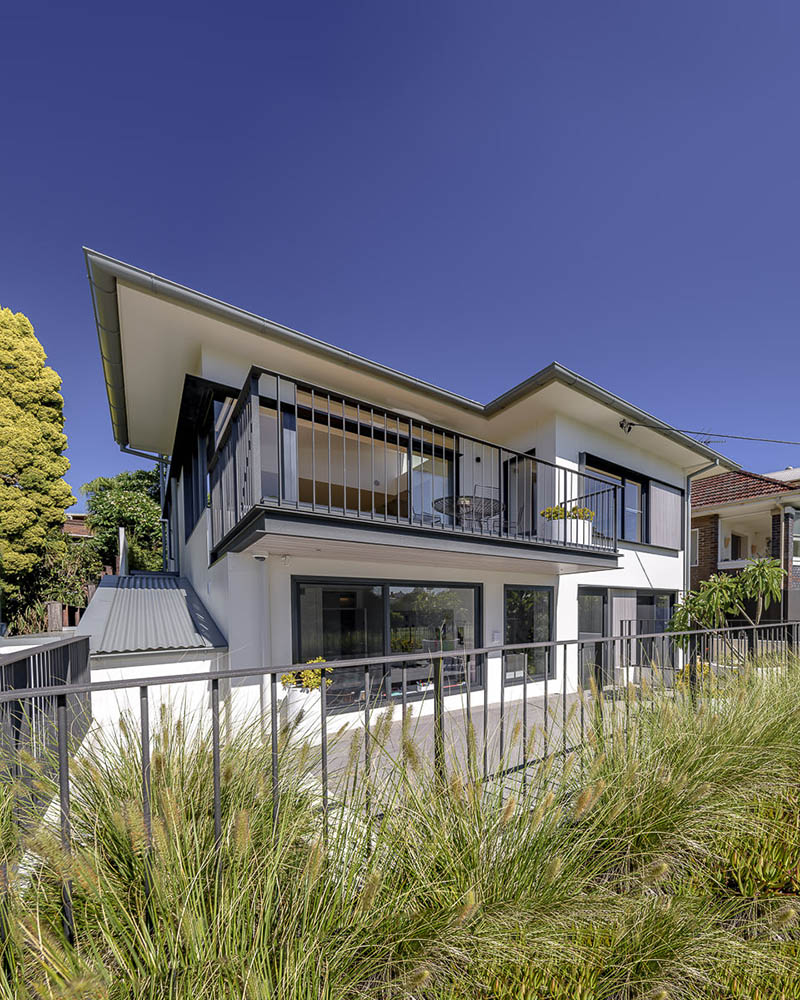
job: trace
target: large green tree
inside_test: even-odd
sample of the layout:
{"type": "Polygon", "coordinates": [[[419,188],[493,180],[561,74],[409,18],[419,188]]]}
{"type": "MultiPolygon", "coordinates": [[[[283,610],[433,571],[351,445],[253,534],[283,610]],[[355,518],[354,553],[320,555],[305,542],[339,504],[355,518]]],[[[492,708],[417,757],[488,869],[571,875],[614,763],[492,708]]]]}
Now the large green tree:
{"type": "Polygon", "coordinates": [[[60,393],[61,379],[46,363],[45,351],[35,336],[32,323],[22,314],[0,307],[0,584],[5,605],[3,615],[19,612],[26,587],[37,570],[48,544],[64,523],[66,509],[76,501],[63,477],[70,466],[64,454],[67,442],[64,432],[63,399],[60,393]]]}
{"type": "Polygon", "coordinates": [[[113,565],[118,553],[118,528],[125,527],[128,547],[130,569],[153,571],[162,569],[161,513],[159,498],[158,469],[119,473],[113,477],[99,477],[83,485],[80,490],[87,496],[88,523],[93,532],[95,545],[104,562],[113,565]]]}

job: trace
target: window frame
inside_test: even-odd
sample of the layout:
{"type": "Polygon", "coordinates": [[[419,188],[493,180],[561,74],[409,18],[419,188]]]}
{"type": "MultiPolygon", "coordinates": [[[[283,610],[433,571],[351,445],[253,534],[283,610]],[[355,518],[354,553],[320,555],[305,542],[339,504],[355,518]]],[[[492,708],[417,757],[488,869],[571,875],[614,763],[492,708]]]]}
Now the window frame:
{"type": "MultiPolygon", "coordinates": [[[[412,580],[389,578],[372,578],[310,575],[292,575],[290,580],[291,598],[292,663],[300,663],[300,586],[378,587],[382,588],[383,616],[383,656],[396,656],[391,650],[390,608],[389,593],[391,587],[418,587],[471,589],[473,593],[474,636],[475,648],[482,648],[484,628],[483,613],[484,609],[483,584],[468,581],[412,580]]],[[[488,665],[485,656],[479,670],[479,679],[470,685],[470,690],[483,690],[488,665]]],[[[352,711],[348,706],[339,707],[329,706],[329,713],[352,711]]],[[[409,692],[407,701],[420,700],[420,696],[409,692]]],[[[408,657],[413,660],[413,653],[408,657]]]]}
{"type": "Polygon", "coordinates": [[[690,528],[690,567],[696,567],[699,565],[699,528],[690,528]]]}
{"type": "Polygon", "coordinates": [[[651,526],[650,522],[651,500],[650,491],[653,484],[659,485],[679,493],[683,515],[681,519],[681,548],[669,551],[681,551],[686,542],[684,526],[686,497],[685,489],[653,476],[647,475],[590,453],[583,453],[580,457],[581,471],[589,475],[607,475],[619,478],[621,483],[615,485],[618,490],[617,540],[634,544],[651,545],[651,526]],[[638,484],[641,490],[641,538],[628,538],[625,533],[625,488],[628,481],[638,484]]]}
{"type": "MultiPolygon", "coordinates": [[[[545,640],[535,640],[554,643],[556,630],[555,586],[548,585],[504,584],[503,591],[503,645],[507,645],[508,607],[507,599],[509,591],[542,592],[548,592],[550,597],[549,618],[549,637],[545,640]]],[[[534,677],[528,677],[528,683],[543,683],[545,679],[550,680],[556,679],[557,671],[555,647],[551,647],[551,654],[549,658],[547,670],[541,679],[534,677]]],[[[513,680],[507,680],[506,673],[505,654],[503,655],[502,674],[503,687],[522,685],[525,679],[513,680]]]]}

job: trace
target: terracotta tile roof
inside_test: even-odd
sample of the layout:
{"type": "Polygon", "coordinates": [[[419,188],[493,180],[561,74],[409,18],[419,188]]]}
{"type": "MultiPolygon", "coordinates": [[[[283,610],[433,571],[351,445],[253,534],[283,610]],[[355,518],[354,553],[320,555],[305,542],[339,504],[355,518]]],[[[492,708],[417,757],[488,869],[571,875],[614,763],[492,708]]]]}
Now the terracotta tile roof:
{"type": "Polygon", "coordinates": [[[771,495],[796,492],[797,486],[754,473],[743,471],[734,471],[693,481],[691,496],[693,509],[701,507],[734,502],[771,495]]]}

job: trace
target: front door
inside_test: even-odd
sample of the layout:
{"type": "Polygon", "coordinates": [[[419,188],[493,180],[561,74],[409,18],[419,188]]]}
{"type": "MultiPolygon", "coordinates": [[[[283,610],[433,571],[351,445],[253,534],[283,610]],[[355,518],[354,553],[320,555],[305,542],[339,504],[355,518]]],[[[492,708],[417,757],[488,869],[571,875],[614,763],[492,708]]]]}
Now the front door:
{"type": "Polygon", "coordinates": [[[592,681],[601,689],[611,682],[607,644],[600,641],[607,636],[607,609],[608,595],[605,589],[578,587],[578,638],[581,642],[579,646],[579,669],[582,688],[589,688],[592,681]]]}

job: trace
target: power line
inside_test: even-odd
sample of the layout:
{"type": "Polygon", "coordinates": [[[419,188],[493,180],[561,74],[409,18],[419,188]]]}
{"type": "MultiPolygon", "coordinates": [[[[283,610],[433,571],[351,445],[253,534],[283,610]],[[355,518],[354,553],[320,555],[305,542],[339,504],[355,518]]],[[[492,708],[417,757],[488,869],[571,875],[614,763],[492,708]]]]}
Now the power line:
{"type": "MultiPolygon", "coordinates": [[[[731,434],[724,434],[720,432],[699,431],[671,428],[679,433],[695,436],[711,437],[729,440],[737,440],[795,446],[800,447],[800,441],[797,441],[731,434]]],[[[635,422],[622,419],[619,426],[627,433],[634,427],[646,427],[664,430],[664,425],[655,423],[635,422]]]]}

